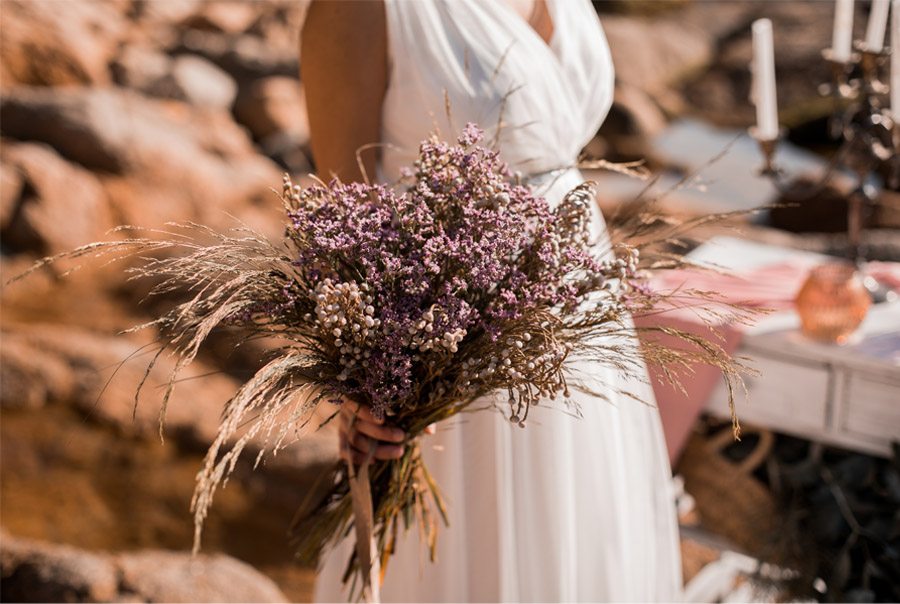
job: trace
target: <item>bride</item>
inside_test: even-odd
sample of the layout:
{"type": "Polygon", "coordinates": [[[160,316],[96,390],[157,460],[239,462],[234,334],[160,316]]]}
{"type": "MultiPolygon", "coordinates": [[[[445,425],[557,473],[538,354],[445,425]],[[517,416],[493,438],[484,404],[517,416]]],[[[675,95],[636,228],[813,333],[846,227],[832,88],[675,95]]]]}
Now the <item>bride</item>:
{"type": "MultiPolygon", "coordinates": [[[[617,393],[625,389],[652,403],[652,391],[643,383],[627,384],[612,371],[591,365],[579,367],[608,394],[602,398],[572,391],[584,417],[577,418],[548,403],[533,410],[526,430],[513,425],[500,413],[465,414],[440,425],[423,447],[425,459],[448,502],[450,526],[440,532],[437,562],[431,563],[412,527],[389,562],[381,592],[383,601],[672,601],[680,598],[681,577],[677,530],[666,450],[657,409],[617,393]]],[[[554,205],[584,178],[573,166],[579,152],[599,128],[612,102],[614,74],[606,39],[590,0],[375,0],[363,2],[315,1],[310,6],[302,33],[302,76],[305,84],[314,158],[320,176],[353,181],[372,175],[391,183],[414,157],[419,142],[435,131],[452,140],[468,121],[481,125],[507,162],[554,205]]],[[[383,460],[401,455],[402,432],[374,420],[364,408],[352,431],[348,419],[355,404],[342,408],[341,437],[343,455],[352,458],[367,450],[369,439],[380,441],[375,455],[383,460]]],[[[325,557],[317,578],[316,601],[344,601],[341,578],[353,541],[348,538],[325,557]]],[[[595,235],[603,235],[602,216],[595,212],[595,235]]]]}

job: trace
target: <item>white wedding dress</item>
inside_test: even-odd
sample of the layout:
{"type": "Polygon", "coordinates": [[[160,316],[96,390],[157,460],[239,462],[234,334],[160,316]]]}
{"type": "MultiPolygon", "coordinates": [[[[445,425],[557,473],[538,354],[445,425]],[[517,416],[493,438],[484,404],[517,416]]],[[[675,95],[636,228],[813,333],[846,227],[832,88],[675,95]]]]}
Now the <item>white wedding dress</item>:
{"type": "MultiPolygon", "coordinates": [[[[425,438],[424,457],[442,490],[449,508],[450,527],[440,527],[437,563],[431,563],[414,527],[401,539],[388,567],[380,595],[385,602],[476,601],[676,601],[681,595],[681,567],[669,464],[661,426],[650,387],[642,382],[627,384],[613,371],[583,363],[580,369],[608,393],[608,400],[573,391],[584,417],[577,418],[551,403],[532,409],[526,429],[518,428],[497,411],[464,414],[439,426],[437,435],[425,438]],[[650,405],[613,393],[624,385],[650,405]]],[[[607,42],[589,0],[546,0],[555,31],[549,46],[505,0],[386,0],[390,74],[383,112],[382,178],[392,182],[413,158],[419,142],[434,130],[452,140],[470,120],[484,127],[489,143],[497,134],[502,157],[535,184],[553,204],[584,179],[572,166],[607,114],[612,101],[614,75],[607,42]]],[[[317,578],[316,601],[346,601],[340,580],[353,544],[351,537],[326,555],[317,578]]],[[[605,229],[598,211],[595,222],[598,236],[605,229]]]]}

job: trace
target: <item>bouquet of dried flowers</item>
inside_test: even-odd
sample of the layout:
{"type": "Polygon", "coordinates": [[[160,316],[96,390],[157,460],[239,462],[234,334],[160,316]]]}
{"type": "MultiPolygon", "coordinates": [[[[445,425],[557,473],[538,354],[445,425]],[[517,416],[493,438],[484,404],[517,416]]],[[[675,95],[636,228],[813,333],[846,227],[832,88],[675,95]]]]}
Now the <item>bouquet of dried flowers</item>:
{"type": "MultiPolygon", "coordinates": [[[[165,346],[178,354],[175,373],[193,360],[203,342],[217,327],[241,328],[251,336],[276,334],[289,342],[227,402],[218,435],[208,451],[192,503],[198,548],[202,525],[214,495],[251,439],[261,439],[275,452],[309,421],[320,403],[352,400],[369,406],[376,417],[384,417],[413,437],[401,459],[339,465],[326,496],[312,505],[296,527],[300,557],[313,563],[325,547],[356,529],[357,545],[344,580],[362,578],[362,592],[376,600],[377,566],[386,564],[399,531],[418,521],[434,553],[439,516],[445,514],[439,488],[424,465],[415,437],[432,424],[464,411],[480,400],[506,400],[498,405],[511,421],[524,428],[531,406],[567,398],[570,388],[588,388],[574,377],[571,360],[584,357],[627,374],[642,375],[645,359],[672,368],[699,360],[720,367],[729,383],[738,380],[739,365],[714,343],[676,330],[660,328],[690,344],[676,349],[648,339],[643,348],[637,346],[631,317],[704,296],[697,292],[657,293],[648,288],[642,267],[681,267],[683,258],[670,254],[641,259],[640,245],[591,242],[591,185],[576,187],[553,209],[529,188],[516,183],[496,152],[480,145],[481,131],[469,124],[455,145],[432,138],[422,143],[415,164],[404,174],[405,188],[334,181],[300,189],[285,177],[282,197],[288,218],[283,240],[275,244],[244,228],[235,235],[221,235],[199,225],[181,225],[213,240],[205,243],[184,235],[164,240],[141,238],[87,245],[67,256],[140,250],[144,261],[130,271],[155,280],[154,294],[186,289],[193,296],[147,325],[158,328],[165,346]],[[174,249],[180,253],[147,259],[145,252],[174,249]]],[[[646,234],[648,221],[636,220],[635,234],[646,234]]],[[[162,415],[176,380],[173,375],[163,399],[162,415]]]]}

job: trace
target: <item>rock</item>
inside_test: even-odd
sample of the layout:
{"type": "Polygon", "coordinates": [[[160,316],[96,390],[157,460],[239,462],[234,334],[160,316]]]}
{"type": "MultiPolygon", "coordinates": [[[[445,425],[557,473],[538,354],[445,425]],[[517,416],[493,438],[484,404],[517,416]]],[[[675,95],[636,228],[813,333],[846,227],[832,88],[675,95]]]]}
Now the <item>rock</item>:
{"type": "MultiPolygon", "coordinates": [[[[289,446],[274,455],[267,455],[260,467],[268,476],[282,477],[288,485],[305,484],[310,481],[297,480],[307,476],[307,472],[317,476],[321,473],[321,469],[337,461],[339,456],[337,428],[336,424],[329,424],[317,430],[308,430],[303,433],[303,446],[289,446]]],[[[265,487],[270,494],[273,489],[272,481],[268,481],[265,487]]],[[[283,498],[290,501],[291,494],[283,498]]]]}
{"type": "Polygon", "coordinates": [[[46,405],[48,401],[59,401],[71,396],[75,389],[75,375],[68,363],[62,358],[46,354],[28,343],[15,341],[10,344],[6,342],[0,351],[0,358],[3,362],[0,366],[0,376],[3,386],[0,392],[0,407],[7,409],[37,409],[46,405]],[[35,359],[40,359],[40,364],[35,364],[35,359]]]}
{"type": "MultiPolygon", "coordinates": [[[[139,404],[135,406],[135,394],[155,350],[152,333],[110,336],[71,326],[33,323],[4,326],[2,333],[3,346],[0,350],[0,408],[41,408],[51,402],[71,405],[96,421],[115,426],[122,433],[154,439],[159,431],[159,412],[164,388],[174,367],[175,360],[168,354],[159,357],[146,379],[139,404]]],[[[212,442],[218,429],[221,410],[239,386],[236,381],[197,359],[180,373],[166,414],[165,434],[189,445],[206,446],[212,442]]],[[[302,438],[274,456],[267,457],[262,469],[287,477],[303,477],[312,469],[333,463],[337,459],[336,440],[330,431],[304,429],[302,438]]],[[[252,460],[265,444],[259,438],[247,447],[244,458],[252,460]]]]}
{"type": "Polygon", "coordinates": [[[113,64],[112,69],[116,82],[126,87],[134,89],[149,96],[186,101],[193,105],[230,109],[237,94],[237,86],[230,76],[207,60],[195,55],[182,55],[173,60],[167,55],[151,47],[141,46],[129,46],[113,64]]]}
{"type": "Polygon", "coordinates": [[[108,557],[63,545],[56,545],[19,538],[4,534],[0,546],[0,575],[2,579],[2,601],[59,602],[91,602],[110,601],[118,595],[118,579],[116,567],[108,557]]]}
{"type": "Polygon", "coordinates": [[[188,28],[194,28],[200,30],[235,34],[244,32],[257,18],[258,7],[257,3],[232,2],[224,2],[220,1],[205,3],[200,9],[183,20],[181,25],[188,28]]]}
{"type": "Polygon", "coordinates": [[[14,537],[5,533],[0,544],[0,573],[3,579],[2,594],[4,601],[89,602],[287,602],[285,596],[272,580],[264,576],[245,563],[222,554],[192,556],[189,552],[150,550],[118,554],[96,553],[68,546],[14,537]]]}
{"type": "Polygon", "coordinates": [[[22,174],[15,168],[5,163],[0,163],[0,231],[5,230],[14,216],[17,209],[22,192],[24,181],[22,174]]]}
{"type": "Polygon", "coordinates": [[[179,127],[191,133],[200,147],[208,153],[227,158],[245,158],[242,156],[256,156],[257,152],[245,130],[236,123],[229,112],[204,109],[193,109],[189,111],[183,111],[172,118],[177,118],[179,127]]]}
{"type": "MultiPolygon", "coordinates": [[[[149,337],[108,336],[69,326],[30,324],[3,329],[2,368],[4,387],[0,395],[0,406],[7,409],[26,405],[34,407],[53,402],[67,403],[103,422],[112,424],[124,433],[151,437],[159,431],[158,419],[162,393],[160,385],[167,383],[175,362],[168,356],[161,356],[147,378],[140,403],[135,407],[135,392],[152,357],[136,355],[144,345],[153,344],[149,337]],[[5,388],[8,377],[13,389],[5,388]]],[[[213,439],[218,427],[220,409],[237,389],[237,383],[199,361],[184,370],[172,396],[166,418],[166,433],[184,442],[207,444],[213,439]]]]}
{"type": "Polygon", "coordinates": [[[602,22],[610,47],[618,81],[653,94],[664,91],[673,83],[691,71],[707,64],[713,56],[713,41],[703,29],[688,26],[676,20],[640,20],[629,17],[607,16],[602,22]]]}
{"type": "Polygon", "coordinates": [[[293,175],[305,175],[313,173],[314,169],[311,159],[311,151],[308,144],[308,139],[304,139],[299,135],[288,132],[277,132],[260,141],[259,146],[266,156],[279,164],[284,170],[293,175]]]}
{"type": "Polygon", "coordinates": [[[621,134],[645,137],[653,137],[663,131],[667,125],[667,121],[662,111],[650,95],[637,88],[624,84],[616,88],[614,98],[614,106],[622,115],[622,121],[619,125],[621,134]]]}
{"type": "Polygon", "coordinates": [[[63,259],[21,277],[27,271],[33,267],[36,257],[30,253],[10,254],[5,251],[0,256],[0,269],[4,282],[15,279],[13,283],[6,283],[0,291],[0,304],[3,310],[3,319],[7,324],[48,323],[60,323],[106,333],[118,333],[144,321],[147,313],[129,307],[121,292],[126,283],[124,270],[128,267],[127,261],[107,263],[103,260],[82,257],[68,260],[63,259]]]}
{"type": "Polygon", "coordinates": [[[241,92],[235,104],[234,111],[236,119],[250,131],[264,153],[291,174],[305,174],[313,171],[309,148],[309,129],[303,87],[296,78],[276,76],[255,81],[241,92]]]}
{"type": "Polygon", "coordinates": [[[188,553],[160,551],[145,551],[137,553],[120,554],[117,560],[121,573],[122,589],[139,594],[149,602],[287,602],[286,598],[274,582],[262,575],[247,564],[225,555],[199,555],[193,560],[188,553]]]}
{"type": "MultiPolygon", "coordinates": [[[[203,159],[203,148],[209,136],[191,123],[194,117],[190,108],[151,100],[127,90],[109,89],[71,88],[52,91],[38,88],[23,88],[8,92],[0,102],[3,132],[18,139],[41,141],[51,145],[63,155],[89,168],[114,173],[164,166],[183,166],[203,159]]],[[[253,152],[251,143],[240,133],[240,129],[232,127],[231,135],[240,139],[232,149],[240,148],[248,154],[253,152]]],[[[212,135],[221,139],[222,133],[212,135]]]]}
{"type": "Polygon", "coordinates": [[[169,77],[172,69],[172,59],[165,53],[151,46],[133,44],[125,46],[112,64],[111,69],[115,82],[123,87],[130,88],[151,96],[166,98],[176,98],[177,91],[173,89],[173,83],[169,77]]]}
{"type": "Polygon", "coordinates": [[[310,0],[299,0],[285,3],[280,2],[258,3],[257,18],[247,32],[263,39],[272,47],[286,54],[296,54],[300,51],[298,41],[305,16],[310,4],[310,0]]]}
{"type": "Polygon", "coordinates": [[[49,146],[30,143],[6,143],[0,153],[4,163],[16,169],[23,179],[23,193],[17,203],[14,216],[2,233],[5,245],[16,252],[30,250],[43,254],[60,253],[102,238],[115,224],[102,186],[93,174],[64,160],[49,146]]]}
{"type": "Polygon", "coordinates": [[[611,149],[610,144],[603,136],[595,135],[581,151],[581,156],[588,161],[596,159],[611,158],[615,156],[615,155],[611,149]]]}
{"type": "Polygon", "coordinates": [[[274,47],[265,40],[256,36],[245,34],[227,34],[196,29],[189,29],[183,33],[180,43],[171,49],[174,53],[189,53],[201,55],[226,71],[242,85],[261,78],[278,75],[296,77],[299,72],[299,53],[296,47],[274,47]]]}
{"type": "Polygon", "coordinates": [[[237,85],[227,73],[202,57],[191,55],[182,55],[175,59],[172,66],[171,77],[180,99],[184,100],[193,105],[207,106],[216,108],[229,109],[233,103],[237,94],[237,85]]]}
{"type": "Polygon", "coordinates": [[[173,25],[181,23],[197,12],[203,6],[203,0],[167,0],[163,2],[156,0],[134,0],[132,11],[134,17],[138,22],[145,23],[150,27],[158,27],[164,25],[173,25]]]}
{"type": "Polygon", "coordinates": [[[126,91],[77,88],[50,90],[35,88],[19,88],[9,92],[0,99],[0,127],[5,134],[23,140],[35,140],[49,144],[66,157],[90,169],[119,173],[140,161],[139,152],[147,148],[158,148],[170,143],[165,122],[155,128],[150,121],[160,117],[160,112],[139,96],[126,91]]]}
{"type": "Polygon", "coordinates": [[[256,80],[242,92],[235,105],[234,112],[238,121],[249,129],[255,139],[260,140],[280,132],[291,133],[305,144],[309,138],[309,127],[307,119],[305,97],[300,81],[295,78],[277,76],[256,80]]]}
{"type": "Polygon", "coordinates": [[[131,91],[116,88],[104,89],[71,88],[54,90],[26,88],[11,91],[0,100],[0,126],[6,134],[21,139],[41,141],[51,145],[65,157],[97,171],[115,210],[124,222],[153,228],[171,220],[194,220],[212,226],[233,224],[225,212],[240,216],[248,204],[263,203],[272,210],[273,219],[277,221],[279,203],[270,189],[280,186],[281,172],[272,162],[257,154],[245,132],[222,110],[192,107],[183,103],[148,99],[131,91]]]}
{"type": "Polygon", "coordinates": [[[605,154],[596,156],[616,160],[632,160],[647,158],[649,141],[665,129],[667,121],[662,111],[650,95],[636,87],[624,83],[616,86],[613,104],[607,117],[597,134],[610,144],[617,151],[613,157],[605,154]]]}
{"type": "Polygon", "coordinates": [[[8,86],[13,83],[28,85],[104,84],[110,80],[107,66],[125,26],[121,13],[123,2],[60,2],[52,0],[8,0],[3,3],[3,34],[0,38],[0,60],[4,77],[3,85],[8,86]]]}
{"type": "Polygon", "coordinates": [[[751,21],[758,16],[767,16],[770,3],[685,2],[679,4],[665,3],[664,9],[645,16],[604,15],[601,20],[610,45],[618,83],[635,87],[649,94],[667,113],[677,115],[691,112],[692,106],[685,103],[677,88],[685,79],[690,78],[713,62],[719,54],[722,42],[744,30],[749,31],[751,21]]]}
{"type": "MultiPolygon", "coordinates": [[[[275,240],[281,237],[283,217],[278,196],[271,190],[282,172],[263,156],[252,155],[243,160],[234,160],[240,168],[230,175],[225,174],[226,166],[217,163],[209,165],[197,160],[194,166],[186,166],[179,172],[148,173],[141,176],[103,176],[101,181],[123,223],[148,228],[158,228],[171,221],[181,222],[192,221],[221,231],[239,226],[238,221],[275,240]]],[[[151,237],[158,236],[145,231],[144,235],[151,237]]]]}

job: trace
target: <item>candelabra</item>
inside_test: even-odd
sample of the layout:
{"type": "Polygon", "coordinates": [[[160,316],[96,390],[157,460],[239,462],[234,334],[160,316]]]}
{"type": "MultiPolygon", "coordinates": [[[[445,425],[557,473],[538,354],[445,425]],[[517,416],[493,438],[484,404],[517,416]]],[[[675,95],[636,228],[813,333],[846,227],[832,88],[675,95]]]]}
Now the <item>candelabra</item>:
{"type": "Polygon", "coordinates": [[[872,176],[886,166],[888,173],[888,184],[892,189],[900,185],[900,124],[892,116],[888,106],[889,87],[881,77],[890,54],[888,47],[874,52],[859,42],[847,60],[837,60],[831,50],[821,52],[830,69],[832,82],[820,86],[820,92],[833,97],[835,110],[829,119],[829,132],[833,138],[840,141],[839,148],[817,182],[801,187],[789,183],[788,175],[774,162],[779,138],[762,137],[758,128],[751,128],[751,133],[759,144],[764,160],[760,173],[770,179],[785,200],[798,201],[817,195],[838,173],[850,173],[855,181],[848,199],[848,253],[850,260],[858,265],[863,259],[862,231],[865,212],[874,205],[877,195],[872,176]]]}

